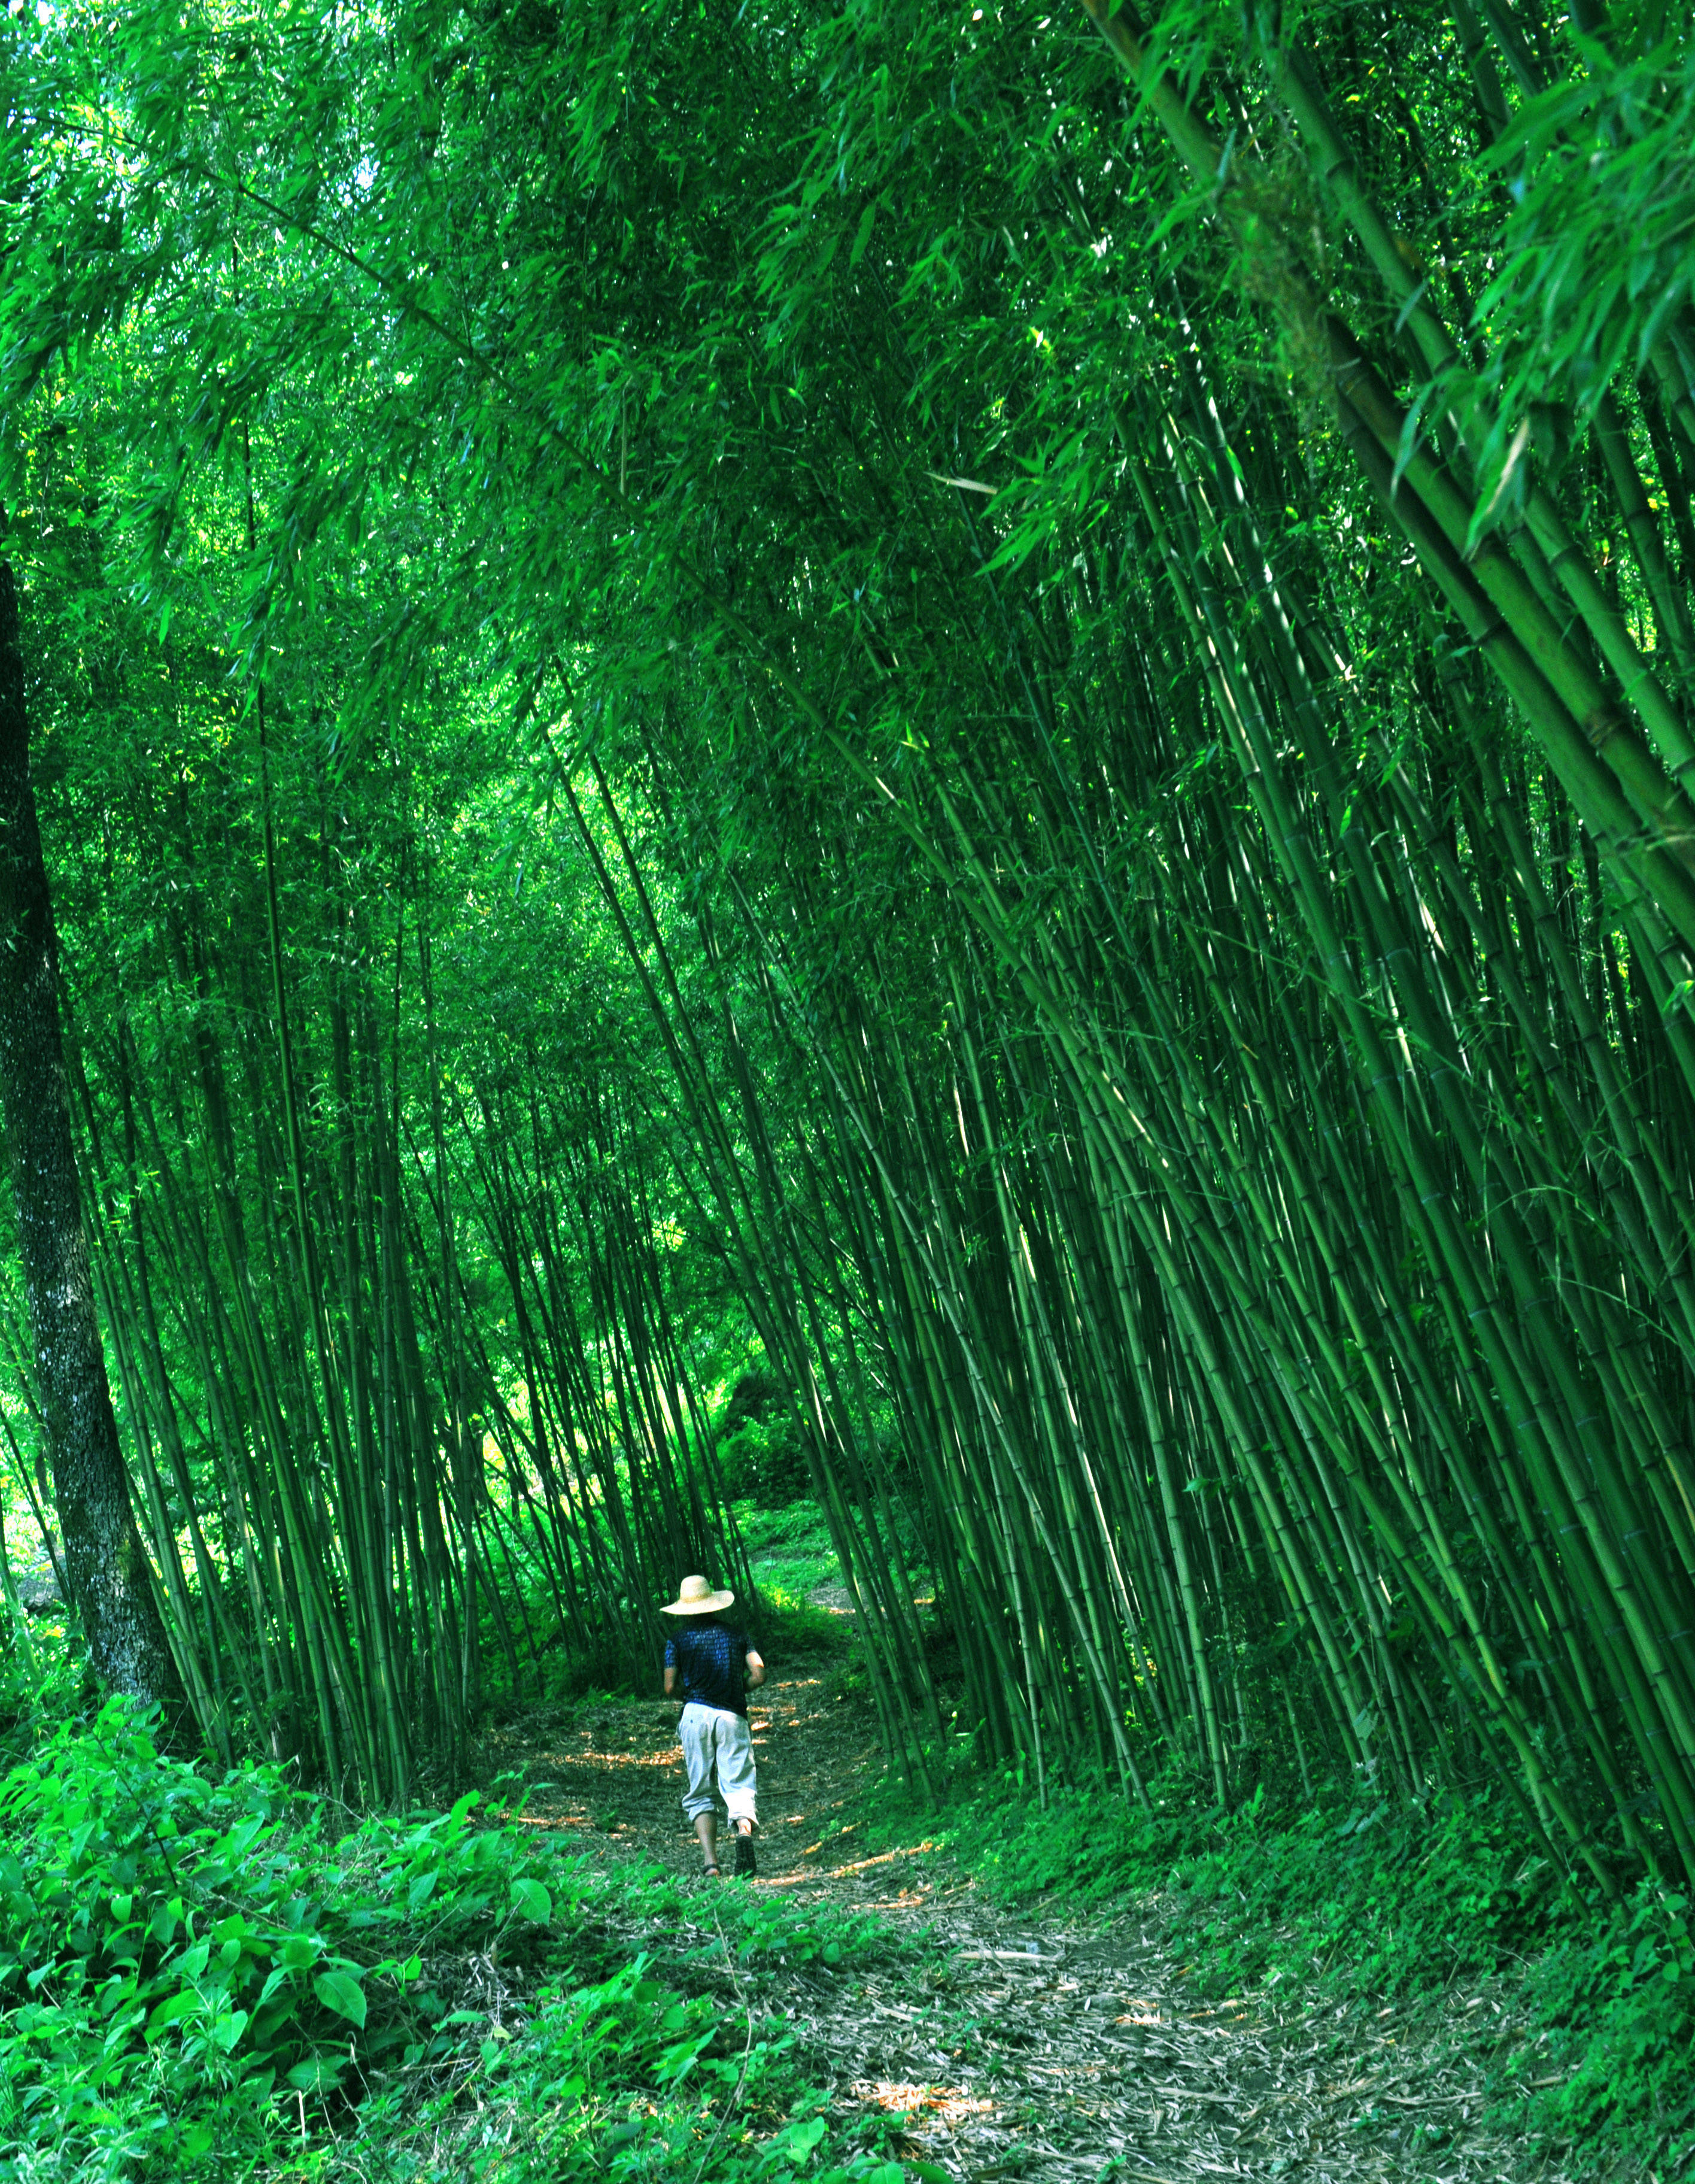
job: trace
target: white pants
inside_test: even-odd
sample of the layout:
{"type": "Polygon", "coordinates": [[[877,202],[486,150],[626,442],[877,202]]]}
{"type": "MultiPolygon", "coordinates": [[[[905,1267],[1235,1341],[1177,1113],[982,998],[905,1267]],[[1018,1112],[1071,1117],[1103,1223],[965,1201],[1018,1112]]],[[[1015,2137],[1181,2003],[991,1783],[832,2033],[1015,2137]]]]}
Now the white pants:
{"type": "Polygon", "coordinates": [[[732,1822],[744,1819],[756,1824],[757,1777],[748,1721],[742,1715],[692,1702],[684,1706],[679,1724],[680,1739],[687,1769],[688,1784],[681,1802],[690,1820],[714,1811],[713,1776],[715,1762],[718,1787],[732,1822]]]}

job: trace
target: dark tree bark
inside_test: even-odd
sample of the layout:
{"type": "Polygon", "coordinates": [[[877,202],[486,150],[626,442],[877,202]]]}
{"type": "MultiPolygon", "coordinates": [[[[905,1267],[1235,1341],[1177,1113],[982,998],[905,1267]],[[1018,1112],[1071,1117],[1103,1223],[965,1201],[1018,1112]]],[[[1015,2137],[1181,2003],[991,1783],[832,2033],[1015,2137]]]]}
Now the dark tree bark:
{"type": "Polygon", "coordinates": [[[42,1407],[68,1579],[97,1674],[110,1687],[159,1704],[173,1741],[190,1734],[186,1698],[164,1628],[132,1513],[95,1312],[75,1156],[59,1020],[57,941],[30,772],[18,597],[11,567],[0,561],[0,1099],[42,1407]]]}

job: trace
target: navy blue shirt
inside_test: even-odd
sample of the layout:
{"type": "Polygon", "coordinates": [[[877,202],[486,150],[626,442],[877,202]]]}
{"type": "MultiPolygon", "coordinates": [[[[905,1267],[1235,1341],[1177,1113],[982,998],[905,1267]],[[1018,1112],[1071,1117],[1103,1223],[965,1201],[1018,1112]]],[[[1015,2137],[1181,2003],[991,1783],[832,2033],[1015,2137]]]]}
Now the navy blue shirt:
{"type": "Polygon", "coordinates": [[[745,1716],[747,1712],[742,1673],[749,1645],[745,1635],[714,1619],[703,1618],[683,1624],[666,1643],[664,1666],[681,1669],[683,1699],[745,1716]]]}

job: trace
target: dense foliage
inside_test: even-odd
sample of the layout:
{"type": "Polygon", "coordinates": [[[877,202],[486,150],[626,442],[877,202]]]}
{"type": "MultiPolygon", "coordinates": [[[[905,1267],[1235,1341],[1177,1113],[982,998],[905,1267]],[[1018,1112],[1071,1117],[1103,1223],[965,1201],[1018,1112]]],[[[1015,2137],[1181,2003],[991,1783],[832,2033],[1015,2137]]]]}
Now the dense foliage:
{"type": "Polygon", "coordinates": [[[521,1823],[523,1811],[465,1795],[448,1812],[352,1819],[291,1787],[272,1764],[243,1766],[219,1781],[158,1752],[129,1700],[57,1724],[18,1689],[14,1658],[0,1806],[6,1844],[0,1863],[0,2152],[15,2174],[46,2180],[248,2174],[394,2178],[697,2176],[707,2155],[726,2178],[785,2175],[803,2158],[820,2175],[900,2184],[901,2171],[869,2149],[831,2142],[782,2025],[753,1997],[732,2012],[700,1980],[702,1964],[751,1979],[767,1964],[809,1964],[826,1981],[891,1947],[869,1922],[737,1896],[701,1917],[673,1881],[649,1866],[609,1875],[521,1823]]]}
{"type": "Polygon", "coordinates": [[[963,1750],[1048,1786],[1106,1769],[1132,1802],[1175,1768],[1216,1809],[1336,1784],[1365,1814],[1496,1786],[1531,1853],[1616,1902],[1695,1876],[1695,381],[1687,25],[1653,8],[873,8],[407,3],[381,14],[142,4],[8,17],[1,377],[10,554],[27,581],[39,779],[66,951],[88,1204],[134,1480],[197,1717],[226,1763],[267,1747],[340,1791],[402,1802],[425,1769],[452,1773],[490,1682],[644,1661],[659,1593],[681,1566],[746,1571],[708,1418],[749,1362],[775,1388],[732,1483],[775,1501],[805,1479],[825,1512],[892,1766],[933,1788],[963,1750]]]}

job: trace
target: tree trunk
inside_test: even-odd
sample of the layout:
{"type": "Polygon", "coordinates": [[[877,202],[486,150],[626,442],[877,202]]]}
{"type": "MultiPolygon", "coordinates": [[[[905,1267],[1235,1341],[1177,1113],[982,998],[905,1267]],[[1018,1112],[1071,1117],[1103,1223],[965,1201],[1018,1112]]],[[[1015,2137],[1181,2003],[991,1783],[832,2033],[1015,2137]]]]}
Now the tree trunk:
{"type": "Polygon", "coordinates": [[[0,1097],[39,1384],[69,1582],[98,1675],[108,1686],[160,1704],[170,1740],[191,1734],[185,1691],[166,1636],[131,1510],[92,1292],[87,1239],[81,1216],[58,1015],[57,942],[31,778],[17,592],[10,566],[0,562],[0,1097]]]}

